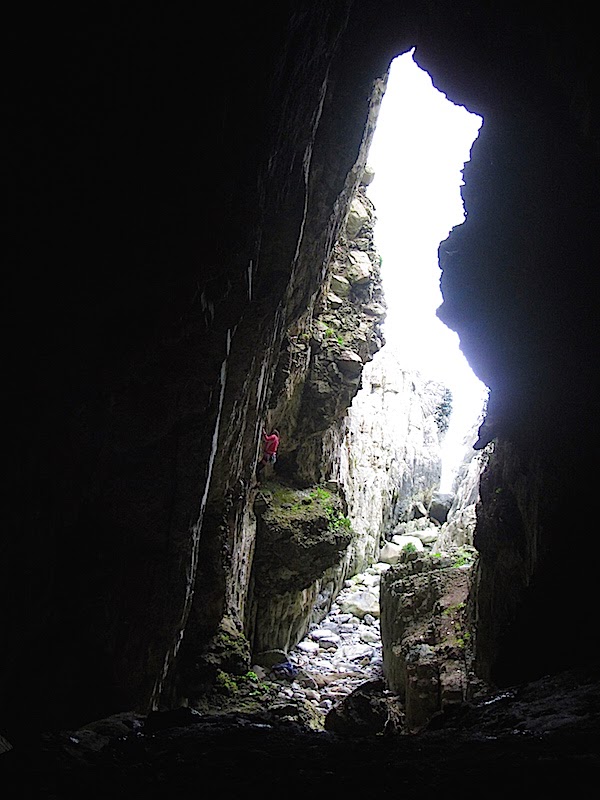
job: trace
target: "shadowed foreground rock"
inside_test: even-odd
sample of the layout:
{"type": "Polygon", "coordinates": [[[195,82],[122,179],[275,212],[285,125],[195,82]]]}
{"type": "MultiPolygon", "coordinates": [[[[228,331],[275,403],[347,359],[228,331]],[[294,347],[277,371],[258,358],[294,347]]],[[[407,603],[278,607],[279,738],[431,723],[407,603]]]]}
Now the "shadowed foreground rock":
{"type": "Polygon", "coordinates": [[[600,697],[597,669],[570,672],[500,692],[484,701],[453,708],[452,712],[435,718],[427,731],[414,736],[374,735],[346,736],[329,732],[313,732],[274,713],[211,715],[201,716],[189,709],[143,717],[126,715],[87,727],[94,730],[67,732],[45,738],[41,758],[27,762],[11,753],[3,755],[4,779],[17,780],[21,788],[40,779],[42,797],[70,798],[75,797],[197,797],[210,786],[215,793],[225,789],[283,791],[306,788],[410,790],[430,798],[432,791],[450,792],[450,796],[473,797],[507,788],[535,791],[582,786],[596,777],[600,762],[600,697]]]}

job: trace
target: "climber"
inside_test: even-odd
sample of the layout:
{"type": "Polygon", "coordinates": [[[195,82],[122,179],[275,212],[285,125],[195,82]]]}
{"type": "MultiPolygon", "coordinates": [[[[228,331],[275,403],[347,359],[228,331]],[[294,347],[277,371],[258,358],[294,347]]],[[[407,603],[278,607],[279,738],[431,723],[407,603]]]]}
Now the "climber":
{"type": "Polygon", "coordinates": [[[257,467],[257,475],[259,475],[262,469],[269,463],[275,463],[278,448],[280,440],[278,431],[275,428],[269,435],[263,427],[262,435],[264,440],[263,453],[262,458],[257,467]]]}

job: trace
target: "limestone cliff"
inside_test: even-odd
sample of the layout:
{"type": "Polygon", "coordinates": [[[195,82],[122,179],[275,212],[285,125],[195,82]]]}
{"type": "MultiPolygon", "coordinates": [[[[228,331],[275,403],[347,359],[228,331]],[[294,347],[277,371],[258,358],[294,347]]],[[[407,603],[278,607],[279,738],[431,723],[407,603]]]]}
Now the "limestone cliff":
{"type": "MultiPolygon", "coordinates": [[[[306,634],[309,623],[325,615],[348,573],[355,565],[354,553],[363,547],[346,514],[348,504],[337,483],[327,481],[339,459],[339,441],[347,410],[360,388],[363,368],[382,345],[381,324],[386,313],[380,277],[380,261],[373,241],[374,209],[361,182],[350,204],[346,223],[334,247],[315,306],[288,330],[283,342],[273,384],[271,417],[282,435],[276,466],[266,468],[265,477],[271,482],[260,491],[253,508],[258,521],[248,587],[251,599],[244,615],[244,628],[255,654],[274,648],[288,650],[306,634]],[[326,497],[330,518],[317,514],[318,499],[326,497]],[[281,495],[287,498],[282,521],[281,495]],[[278,553],[278,566],[269,561],[278,553]],[[303,530],[301,546],[294,544],[303,530]],[[335,544],[326,547],[328,538],[335,544]]],[[[366,170],[362,181],[369,180],[366,170]]]]}
{"type": "Polygon", "coordinates": [[[402,369],[397,357],[384,347],[364,369],[361,389],[348,412],[341,442],[339,459],[335,474],[346,498],[349,516],[357,533],[357,548],[353,558],[357,569],[362,569],[378,556],[380,547],[398,523],[407,520],[414,504],[421,503],[428,508],[434,491],[439,487],[441,471],[441,432],[438,423],[438,412],[444,396],[444,387],[439,383],[423,379],[419,374],[402,369]]]}
{"type": "Polygon", "coordinates": [[[480,498],[480,482],[481,476],[488,462],[489,456],[493,449],[493,444],[489,443],[485,448],[475,451],[474,446],[478,438],[478,429],[481,423],[481,419],[470,434],[465,437],[463,459],[458,469],[453,483],[451,501],[434,547],[435,550],[442,551],[454,547],[473,546],[476,523],[476,508],[480,498]]]}
{"type": "MultiPolygon", "coordinates": [[[[383,345],[381,326],[386,312],[380,273],[380,260],[374,241],[375,210],[361,183],[352,201],[345,226],[335,244],[313,312],[305,314],[297,325],[288,330],[281,353],[274,384],[271,416],[283,433],[276,473],[300,485],[307,486],[321,482],[328,477],[337,458],[331,444],[341,426],[347,410],[360,387],[363,367],[383,345]]],[[[366,170],[362,181],[370,180],[366,170]]]]}

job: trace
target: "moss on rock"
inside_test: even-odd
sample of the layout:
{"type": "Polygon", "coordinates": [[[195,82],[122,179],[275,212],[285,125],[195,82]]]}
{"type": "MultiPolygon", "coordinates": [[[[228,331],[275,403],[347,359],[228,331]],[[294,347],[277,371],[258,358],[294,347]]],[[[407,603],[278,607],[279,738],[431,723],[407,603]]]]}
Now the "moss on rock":
{"type": "Polygon", "coordinates": [[[288,592],[307,588],[312,582],[321,577],[328,568],[336,564],[352,540],[353,535],[350,523],[344,514],[341,499],[333,493],[321,487],[298,489],[270,482],[262,492],[263,505],[254,506],[258,514],[258,530],[254,563],[255,573],[255,589],[259,594],[288,592]]]}

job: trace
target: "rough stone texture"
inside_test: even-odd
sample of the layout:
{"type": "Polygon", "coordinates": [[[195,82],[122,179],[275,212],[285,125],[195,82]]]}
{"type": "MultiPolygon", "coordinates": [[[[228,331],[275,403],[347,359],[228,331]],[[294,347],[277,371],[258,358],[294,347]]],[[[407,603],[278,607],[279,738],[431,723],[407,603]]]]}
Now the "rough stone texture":
{"type": "Polygon", "coordinates": [[[277,472],[298,484],[306,486],[322,482],[330,475],[338,458],[337,442],[346,412],[360,388],[363,367],[382,346],[381,324],[385,315],[385,306],[380,279],[380,260],[373,241],[375,210],[363,187],[358,186],[353,202],[360,211],[360,216],[350,214],[335,244],[325,275],[325,283],[311,315],[304,315],[302,322],[288,335],[284,351],[280,359],[274,389],[275,400],[273,414],[280,428],[285,430],[278,459],[277,472]],[[330,286],[340,286],[340,281],[347,282],[347,288],[336,294],[329,291],[330,286]],[[355,267],[359,256],[362,269],[355,267]]]}
{"type": "MultiPolygon", "coordinates": [[[[579,670],[545,678],[523,686],[510,687],[483,700],[452,708],[434,718],[428,729],[416,736],[364,735],[367,719],[372,733],[384,722],[385,710],[378,693],[369,696],[367,686],[340,722],[341,733],[311,731],[295,722],[302,718],[287,705],[274,706],[272,710],[191,717],[189,708],[145,717],[130,715],[99,722],[95,750],[87,743],[93,731],[71,730],[44,737],[40,758],[18,760],[15,750],[5,755],[4,777],[17,780],[30,796],[73,798],[128,798],[140,792],[162,798],[196,796],[208,773],[218,775],[221,787],[237,792],[264,790],[265,774],[272,789],[285,794],[291,785],[318,794],[325,787],[350,793],[377,790],[392,795],[400,785],[416,796],[438,796],[456,785],[464,795],[471,787],[493,787],[494,791],[517,792],[525,788],[550,795],[558,789],[565,793],[578,785],[594,785],[600,760],[597,747],[599,694],[597,672],[579,670]]],[[[393,732],[394,718],[390,715],[386,733],[393,732]]]]}
{"type": "Polygon", "coordinates": [[[380,680],[374,680],[363,684],[333,708],[327,715],[325,721],[325,730],[348,736],[368,736],[379,735],[398,731],[402,729],[404,715],[403,710],[396,697],[386,695],[385,683],[380,680]]]}
{"type": "MultiPolygon", "coordinates": [[[[212,8],[209,42],[204,8],[99,17],[88,8],[43,11],[16,24],[10,33],[11,81],[7,114],[12,124],[11,161],[19,172],[10,205],[18,214],[5,288],[7,344],[3,365],[8,405],[4,454],[9,469],[2,565],[4,657],[0,665],[2,736],[14,744],[33,735],[26,721],[36,717],[43,727],[73,726],[126,709],[171,703],[179,658],[208,644],[225,616],[240,628],[246,607],[253,539],[250,482],[262,426],[275,418],[274,383],[283,340],[320,299],[327,265],[364,170],[369,139],[390,58],[415,46],[417,60],[450,99],[485,117],[463,177],[468,219],[441,246],[443,319],[459,333],[463,350],[492,395],[480,445],[495,439],[495,451],[482,481],[475,542],[481,553],[473,601],[478,627],[478,667],[501,685],[592,660],[590,648],[556,646],[556,631],[568,631],[571,642],[587,641],[595,623],[596,564],[563,543],[598,451],[596,342],[598,281],[598,49],[588,16],[558,5],[536,14],[473,2],[382,3],[299,3],[264,7],[212,8]],[[555,603],[557,585],[568,602],[555,603]]],[[[332,453],[326,434],[313,452],[332,453]]]]}
{"type": "Polygon", "coordinates": [[[442,551],[453,547],[472,546],[474,538],[476,523],[476,508],[480,498],[480,485],[481,475],[486,466],[493,447],[491,443],[481,450],[474,450],[473,446],[478,439],[475,431],[472,436],[466,438],[465,445],[465,454],[454,481],[452,501],[448,509],[446,518],[442,525],[434,546],[434,550],[442,551]]]}
{"type": "Polygon", "coordinates": [[[337,496],[324,490],[314,491],[294,490],[274,484],[272,493],[266,487],[255,504],[259,519],[252,573],[250,618],[247,625],[248,633],[254,652],[276,649],[287,651],[304,637],[315,614],[320,612],[319,594],[327,594],[331,600],[343,582],[345,561],[344,557],[352,538],[352,532],[342,512],[341,502],[337,496]]]}
{"type": "MultiPolygon", "coordinates": [[[[569,606],[574,599],[570,589],[571,579],[586,580],[587,564],[575,557],[562,536],[560,542],[553,541],[543,522],[554,508],[559,516],[562,511],[555,506],[557,495],[546,494],[548,488],[544,468],[534,453],[524,456],[510,443],[494,443],[487,467],[481,479],[474,544],[482,556],[475,574],[475,621],[477,632],[477,669],[482,678],[492,682],[502,675],[510,675],[514,669],[507,656],[512,647],[519,647],[529,658],[536,645],[539,650],[547,649],[551,643],[555,651],[563,651],[557,631],[568,630],[571,641],[580,641],[580,627],[585,623],[578,614],[569,614],[569,623],[564,621],[565,610],[562,602],[556,602],[557,596],[569,597],[569,606]],[[558,563],[552,560],[552,549],[559,545],[563,559],[558,563]],[[552,599],[544,615],[539,603],[548,603],[552,599]]],[[[566,658],[563,652],[554,652],[553,659],[560,663],[566,658]]]]}
{"type": "Polygon", "coordinates": [[[348,507],[348,515],[357,534],[354,559],[357,572],[378,557],[379,549],[398,522],[409,517],[414,505],[423,501],[428,505],[434,490],[438,488],[441,472],[440,433],[436,423],[436,413],[443,394],[443,387],[436,382],[423,380],[420,375],[403,369],[395,356],[383,347],[365,367],[362,374],[362,388],[349,409],[339,449],[339,461],[333,474],[342,488],[348,507]]]}
{"type": "Polygon", "coordinates": [[[433,559],[419,559],[407,564],[393,567],[381,576],[381,631],[383,650],[384,673],[387,687],[392,694],[399,695],[404,703],[406,729],[413,732],[421,729],[438,713],[450,705],[462,703],[468,696],[469,677],[465,652],[471,635],[466,622],[465,612],[469,589],[469,568],[449,567],[433,559]]]}
{"type": "MultiPolygon", "coordinates": [[[[215,608],[218,614],[225,609],[249,638],[254,650],[292,647],[304,636],[310,622],[322,618],[354,563],[350,543],[358,541],[349,527],[330,528],[342,512],[342,500],[330,494],[327,508],[318,502],[319,493],[329,494],[325,488],[295,492],[291,486],[307,487],[323,479],[338,453],[328,442],[336,441],[348,407],[359,389],[363,366],[382,345],[380,326],[385,310],[379,271],[379,259],[373,241],[374,209],[363,188],[358,187],[349,213],[323,275],[324,282],[313,304],[288,331],[282,342],[271,393],[273,409],[271,415],[283,433],[274,471],[270,466],[263,475],[286,481],[284,485],[273,484],[269,493],[260,492],[251,512],[239,513],[230,497],[219,531],[235,526],[233,554],[238,556],[229,576],[221,570],[221,584],[227,605],[215,608]],[[344,281],[348,286],[340,298],[328,289],[344,281]],[[360,275],[354,271],[358,253],[364,268],[360,275]],[[328,517],[326,512],[335,512],[337,518],[328,517]]],[[[183,674],[194,674],[205,659],[207,632],[215,621],[208,615],[205,598],[192,613],[181,660],[183,674]]],[[[235,488],[235,498],[241,509],[246,496],[242,480],[235,488]]],[[[206,582],[200,572],[199,593],[206,598],[206,582]]],[[[332,492],[339,492],[339,485],[333,481],[332,492]]],[[[185,682],[180,682],[179,692],[185,692],[185,682]]],[[[227,445],[227,452],[241,448],[227,445]]]]}

